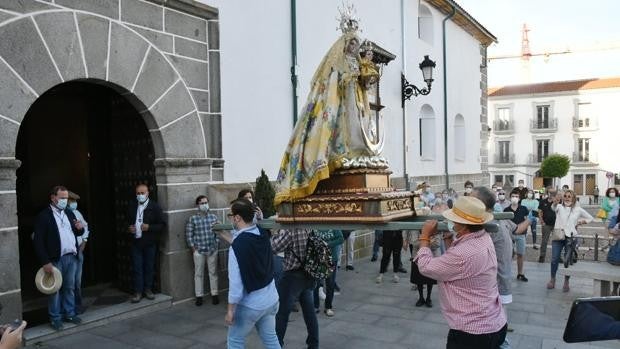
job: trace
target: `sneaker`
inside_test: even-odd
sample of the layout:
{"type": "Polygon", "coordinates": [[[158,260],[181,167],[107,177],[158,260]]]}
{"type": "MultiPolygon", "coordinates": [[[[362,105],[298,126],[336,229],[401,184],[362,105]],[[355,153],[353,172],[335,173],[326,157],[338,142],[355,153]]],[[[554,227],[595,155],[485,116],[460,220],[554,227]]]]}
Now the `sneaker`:
{"type": "Polygon", "coordinates": [[[347,271],[352,271],[356,269],[351,265],[347,265],[346,268],[347,271]]]}
{"type": "Polygon", "coordinates": [[[419,298],[417,302],[415,304],[416,307],[420,307],[424,305],[425,305],[425,301],[424,298],[419,298]]]}
{"type": "Polygon", "coordinates": [[[432,308],[432,302],[430,298],[428,298],[425,303],[426,307],[428,308],[432,308]]]}
{"type": "Polygon", "coordinates": [[[52,328],[56,331],[58,331],[62,330],[64,326],[63,325],[62,321],[58,320],[52,320],[50,324],[52,328]]]}
{"type": "Polygon", "coordinates": [[[197,306],[202,306],[203,304],[203,297],[196,297],[195,304],[197,306]]]}
{"type": "Polygon", "coordinates": [[[147,298],[149,300],[154,300],[155,298],[155,296],[151,290],[145,290],[145,298],[147,298]]]}
{"type": "Polygon", "coordinates": [[[398,275],[394,274],[392,281],[395,283],[398,283],[400,279],[398,275]]]}
{"type": "Polygon", "coordinates": [[[218,295],[212,295],[212,305],[218,305],[220,303],[218,295]]]}
{"type": "Polygon", "coordinates": [[[372,256],[370,261],[373,262],[377,261],[377,257],[378,256],[374,255],[372,256]]]}
{"type": "Polygon", "coordinates": [[[333,310],[331,309],[325,309],[324,314],[325,312],[325,315],[329,317],[333,317],[335,314],[333,310]]]}
{"type": "Polygon", "coordinates": [[[62,321],[67,322],[77,325],[81,324],[82,322],[81,318],[78,317],[78,316],[75,316],[71,317],[66,317],[62,319],[64,320],[62,321]]]}
{"type": "Polygon", "coordinates": [[[324,291],[323,287],[319,287],[318,292],[319,299],[324,300],[326,299],[326,295],[324,291]]]}
{"type": "Polygon", "coordinates": [[[133,297],[130,299],[131,303],[136,303],[140,302],[140,301],[142,297],[140,293],[135,293],[133,297]]]}
{"type": "Polygon", "coordinates": [[[383,280],[383,274],[379,274],[376,278],[376,280],[375,280],[377,284],[381,284],[383,280]]]}
{"type": "Polygon", "coordinates": [[[334,291],[334,295],[337,296],[341,295],[341,292],[339,291],[334,291]]]}
{"type": "Polygon", "coordinates": [[[524,274],[518,274],[517,276],[517,280],[523,281],[524,282],[528,282],[528,280],[525,276],[524,274]]]}
{"type": "Polygon", "coordinates": [[[533,245],[533,249],[536,250],[538,250],[538,247],[535,245],[533,245]]]}

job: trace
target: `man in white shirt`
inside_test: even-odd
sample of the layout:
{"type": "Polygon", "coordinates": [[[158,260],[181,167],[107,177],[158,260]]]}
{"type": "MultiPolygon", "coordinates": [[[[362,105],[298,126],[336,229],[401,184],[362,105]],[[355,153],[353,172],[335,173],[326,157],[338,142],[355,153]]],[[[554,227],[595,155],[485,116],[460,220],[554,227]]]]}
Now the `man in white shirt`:
{"type": "Polygon", "coordinates": [[[77,209],[80,196],[72,191],[69,191],[68,209],[75,214],[77,220],[81,222],[84,228],[84,232],[82,236],[78,236],[77,239],[78,250],[77,252],[78,262],[75,275],[75,288],[74,292],[75,296],[75,306],[77,314],[81,314],[85,311],[82,302],[81,283],[85,248],[88,240],[90,231],[89,232],[88,224],[80,211],[77,209]]]}

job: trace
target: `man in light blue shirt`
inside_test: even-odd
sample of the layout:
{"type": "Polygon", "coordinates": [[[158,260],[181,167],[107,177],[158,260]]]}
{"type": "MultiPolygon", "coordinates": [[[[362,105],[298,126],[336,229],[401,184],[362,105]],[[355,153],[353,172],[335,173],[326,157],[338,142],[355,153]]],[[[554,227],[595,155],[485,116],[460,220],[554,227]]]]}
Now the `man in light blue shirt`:
{"type": "Polygon", "coordinates": [[[273,276],[273,254],[269,237],[266,232],[261,233],[253,221],[255,214],[254,206],[246,199],[238,199],[232,202],[228,217],[233,226],[233,238],[228,258],[228,275],[229,279],[228,310],[224,321],[229,326],[228,335],[228,349],[241,349],[245,347],[245,338],[255,326],[264,346],[268,349],[281,349],[275,330],[275,319],[279,306],[279,300],[273,276]]]}

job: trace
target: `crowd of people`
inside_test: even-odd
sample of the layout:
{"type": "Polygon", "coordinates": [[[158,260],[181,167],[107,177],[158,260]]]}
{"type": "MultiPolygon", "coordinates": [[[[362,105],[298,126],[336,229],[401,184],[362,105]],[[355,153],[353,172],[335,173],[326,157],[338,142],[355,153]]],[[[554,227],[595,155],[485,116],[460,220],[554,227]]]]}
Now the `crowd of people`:
{"type": "MultiPolygon", "coordinates": [[[[555,289],[555,278],[566,236],[572,236],[579,225],[591,222],[593,217],[578,205],[575,193],[567,188],[560,191],[550,187],[538,198],[520,181],[507,198],[504,186],[474,187],[473,183],[466,182],[461,196],[451,189],[433,193],[429,184],[421,183],[418,188],[420,195],[419,209],[426,208],[430,214],[444,215],[449,230],[438,232],[436,221],[428,220],[421,231],[376,231],[371,261],[377,261],[382,250],[377,283],[382,283],[391,260],[394,282],[400,282],[399,273],[406,273],[401,258],[401,251],[409,251],[411,289],[419,291],[416,306],[432,307],[431,294],[434,285],[438,284],[441,309],[450,325],[447,348],[507,348],[506,330],[508,320],[501,306],[511,303],[512,259],[516,255],[517,281],[528,282],[523,267],[526,233],[531,232],[535,250],[537,226],[541,225],[539,262],[545,262],[547,247],[551,238],[551,277],[546,288],[555,289]],[[493,212],[512,212],[511,220],[493,220],[493,212]],[[499,225],[498,232],[486,233],[483,225],[492,221],[499,225]]],[[[229,326],[228,348],[244,348],[246,335],[255,327],[266,348],[283,347],[290,314],[300,305],[307,330],[306,345],[310,348],[319,348],[319,329],[317,316],[324,301],[323,313],[329,317],[335,316],[334,296],[339,290],[336,280],[338,267],[353,271],[353,249],[355,232],[336,230],[312,231],[303,229],[268,231],[258,227],[257,222],[263,219],[262,211],[254,202],[253,191],[241,190],[229,208],[228,220],[233,226],[232,234],[212,229],[220,220],[210,209],[208,197],[200,194],[194,201],[196,212],[188,218],[185,231],[186,242],[193,255],[195,306],[203,305],[206,266],[212,305],[219,305],[218,254],[221,239],[229,243],[228,258],[229,293],[225,322],[229,326]],[[308,246],[311,236],[325,242],[331,253],[333,267],[324,279],[309,277],[304,268],[308,259],[308,246]],[[341,257],[345,244],[349,250],[341,257]]],[[[33,239],[35,251],[46,274],[60,273],[63,284],[48,298],[48,312],[52,329],[61,330],[64,322],[80,324],[83,307],[81,296],[81,278],[84,249],[89,237],[88,223],[77,208],[79,196],[61,185],[51,189],[49,205],[36,217],[33,239]]],[[[154,300],[153,285],[158,236],[166,226],[161,207],[149,197],[149,186],[142,184],[135,187],[135,200],[129,204],[127,231],[132,242],[131,247],[134,293],[129,301],[136,303],[145,298],[154,300]]],[[[616,229],[619,203],[616,188],[609,188],[601,201],[601,209],[609,220],[609,229],[616,229]]],[[[3,343],[23,331],[22,327],[4,330],[3,343]]],[[[569,292],[569,280],[566,276],[562,291],[569,292]]]]}

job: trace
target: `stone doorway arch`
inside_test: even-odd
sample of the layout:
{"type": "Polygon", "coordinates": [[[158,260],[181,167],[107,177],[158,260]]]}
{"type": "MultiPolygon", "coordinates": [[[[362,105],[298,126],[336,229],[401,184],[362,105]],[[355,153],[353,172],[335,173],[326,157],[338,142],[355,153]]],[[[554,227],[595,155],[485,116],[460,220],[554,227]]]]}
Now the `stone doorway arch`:
{"type": "Polygon", "coordinates": [[[192,294],[185,286],[192,278],[172,271],[180,264],[191,266],[191,261],[181,253],[182,239],[176,231],[184,218],[179,215],[193,206],[178,199],[179,194],[194,193],[198,190],[205,191],[211,176],[211,165],[214,161],[208,158],[205,128],[195,98],[188,89],[187,74],[181,74],[169,57],[144,36],[124,22],[90,12],[63,8],[38,11],[17,15],[7,20],[0,15],[0,82],[0,241],[0,302],[4,307],[0,321],[19,317],[21,307],[19,262],[16,205],[17,198],[15,170],[21,165],[15,157],[15,147],[20,126],[30,106],[44,93],[55,86],[70,81],[82,80],[106,85],[117,90],[138,109],[150,133],[154,147],[156,175],[159,191],[159,200],[171,223],[162,244],[161,275],[161,290],[177,298],[183,298],[192,294]]]}

